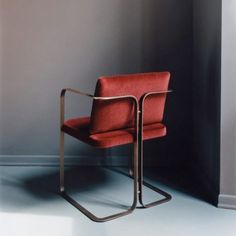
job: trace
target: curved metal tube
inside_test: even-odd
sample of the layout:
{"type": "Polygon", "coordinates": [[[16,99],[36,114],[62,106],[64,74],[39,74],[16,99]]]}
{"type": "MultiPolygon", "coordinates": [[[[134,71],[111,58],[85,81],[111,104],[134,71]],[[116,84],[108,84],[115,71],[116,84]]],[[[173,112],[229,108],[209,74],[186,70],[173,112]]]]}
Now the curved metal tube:
{"type": "Polygon", "coordinates": [[[150,184],[143,181],[143,124],[144,108],[144,104],[147,97],[154,95],[160,94],[164,94],[172,92],[172,90],[166,90],[164,91],[149,92],[145,94],[144,94],[142,98],[141,99],[141,108],[139,120],[139,201],[141,205],[145,208],[148,208],[171,200],[171,195],[158,188],[153,186],[150,184]],[[155,191],[164,196],[164,198],[160,200],[155,201],[148,204],[144,204],[143,201],[143,195],[142,186],[144,185],[150,188],[154,191],[155,191]]]}
{"type": "Polygon", "coordinates": [[[132,95],[113,96],[109,97],[99,97],[86,93],[80,91],[75,89],[69,88],[65,88],[61,90],[60,101],[61,112],[60,113],[60,121],[61,127],[64,123],[65,105],[65,95],[67,91],[70,92],[83,96],[85,96],[91,98],[95,100],[114,100],[131,99],[136,105],[138,110],[138,101],[136,97],[132,95]]]}
{"type": "Polygon", "coordinates": [[[96,97],[90,94],[85,93],[78,90],[73,89],[69,88],[66,88],[61,91],[60,104],[61,108],[60,113],[60,120],[61,128],[64,123],[65,111],[65,95],[67,91],[75,93],[80,95],[89,97],[95,100],[126,100],[128,99],[133,101],[135,109],[134,115],[135,123],[135,138],[133,147],[134,149],[133,156],[134,162],[133,166],[134,178],[133,191],[134,195],[133,198],[133,202],[131,206],[128,210],[102,218],[96,216],[89,211],[77,202],[67,194],[65,190],[64,179],[64,133],[61,129],[60,142],[60,192],[63,198],[64,198],[83,213],[92,220],[98,222],[103,222],[107,221],[126,215],[130,214],[136,208],[138,200],[138,153],[139,149],[138,149],[139,119],[139,106],[138,101],[136,97],[132,95],[117,96],[109,97],[96,97]]]}

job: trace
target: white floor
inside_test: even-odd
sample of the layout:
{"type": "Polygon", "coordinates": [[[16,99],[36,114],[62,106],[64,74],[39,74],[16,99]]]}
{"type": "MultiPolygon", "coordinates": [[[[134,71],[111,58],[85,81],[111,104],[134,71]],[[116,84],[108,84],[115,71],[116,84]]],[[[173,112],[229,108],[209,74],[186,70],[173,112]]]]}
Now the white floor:
{"type": "MultiPolygon", "coordinates": [[[[173,199],[169,202],[149,209],[138,209],[130,215],[105,223],[96,223],[90,220],[57,194],[58,186],[58,168],[54,167],[2,167],[0,169],[0,235],[5,236],[61,236],[85,236],[89,235],[100,236],[133,236],[150,236],[154,235],[167,236],[193,236],[197,235],[232,236],[236,236],[236,211],[230,210],[219,209],[197,197],[194,192],[183,191],[181,188],[168,186],[160,183],[165,181],[156,181],[155,175],[151,180],[153,183],[172,194],[173,199]]],[[[132,186],[132,181],[125,176],[106,169],[100,169],[92,168],[83,168],[67,170],[67,180],[72,183],[68,188],[73,196],[81,201],[81,202],[95,213],[101,216],[107,213],[120,211],[131,202],[132,186]]],[[[149,200],[155,197],[152,191],[145,189],[147,199],[149,200]]]]}

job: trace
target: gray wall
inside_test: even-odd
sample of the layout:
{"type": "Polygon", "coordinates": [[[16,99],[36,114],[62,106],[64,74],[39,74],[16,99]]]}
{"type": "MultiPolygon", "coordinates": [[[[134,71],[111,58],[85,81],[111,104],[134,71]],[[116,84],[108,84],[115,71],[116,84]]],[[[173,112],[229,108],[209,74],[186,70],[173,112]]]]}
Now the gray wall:
{"type": "MultiPolygon", "coordinates": [[[[2,31],[1,38],[1,96],[0,115],[1,129],[0,154],[29,154],[49,155],[58,153],[59,101],[59,93],[61,88],[71,86],[93,93],[97,77],[104,74],[125,73],[140,71],[141,55],[141,0],[135,0],[124,1],[120,0],[69,0],[40,0],[27,0],[15,1],[1,0],[1,18],[0,22],[2,31]]],[[[69,115],[87,114],[90,110],[83,99],[81,103],[73,97],[71,103],[74,108],[74,113],[69,115]]],[[[86,154],[91,151],[85,146],[72,141],[70,146],[76,147],[86,154]]],[[[74,152],[74,148],[68,148],[74,152]]]]}
{"type": "Polygon", "coordinates": [[[236,0],[223,0],[222,13],[222,74],[221,107],[222,105],[221,114],[221,174],[220,189],[219,206],[223,207],[236,208],[236,182],[235,184],[236,176],[236,97],[235,93],[236,89],[236,82],[235,78],[236,72],[235,60],[236,50],[236,0]]]}
{"type": "MultiPolygon", "coordinates": [[[[70,0],[26,0],[16,1],[0,0],[0,86],[0,155],[54,155],[58,154],[59,98],[59,90],[64,87],[75,87],[89,92],[93,92],[97,77],[106,74],[127,73],[147,71],[169,70],[172,74],[171,87],[176,91],[168,98],[166,122],[169,128],[169,136],[158,142],[154,141],[146,147],[147,156],[159,156],[158,163],[174,162],[179,163],[188,159],[191,154],[192,113],[191,80],[192,58],[192,1],[186,0],[170,0],[70,0]]],[[[87,100],[78,100],[74,95],[69,101],[68,107],[74,110],[68,113],[69,116],[89,114],[89,104],[87,100]]],[[[71,156],[79,153],[83,155],[89,155],[94,152],[87,146],[70,139],[68,143],[66,153],[71,156]]],[[[111,155],[119,155],[127,152],[131,149],[127,148],[113,150],[111,155]]]]}
{"type": "Polygon", "coordinates": [[[211,196],[212,200],[217,201],[219,189],[220,149],[220,96],[221,64],[221,0],[194,0],[194,7],[193,42],[194,46],[193,77],[193,126],[194,130],[193,134],[194,138],[194,149],[193,167],[196,173],[202,180],[203,186],[211,196]]]}

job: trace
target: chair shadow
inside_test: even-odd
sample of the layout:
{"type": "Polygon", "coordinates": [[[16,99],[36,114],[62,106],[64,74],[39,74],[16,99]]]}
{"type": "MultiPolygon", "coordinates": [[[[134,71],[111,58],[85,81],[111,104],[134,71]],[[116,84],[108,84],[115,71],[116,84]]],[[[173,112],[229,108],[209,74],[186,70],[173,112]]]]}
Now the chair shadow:
{"type": "MultiPolygon", "coordinates": [[[[201,185],[200,181],[192,174],[189,168],[177,167],[145,167],[144,170],[144,180],[151,183],[155,186],[157,185],[161,185],[160,188],[168,188],[171,192],[176,191],[182,194],[185,194],[192,197],[208,203],[214,205],[215,203],[211,196],[207,193],[201,185]]],[[[129,176],[127,169],[110,167],[108,168],[113,171],[124,175],[129,176]]]]}
{"type": "MultiPolygon", "coordinates": [[[[44,171],[40,171],[32,175],[28,174],[18,181],[9,178],[1,179],[3,187],[15,189],[17,189],[16,194],[10,193],[8,191],[1,193],[1,210],[8,212],[16,212],[25,211],[25,209],[40,205],[45,206],[51,202],[55,203],[63,199],[59,194],[59,170],[52,168],[48,171],[45,167],[44,171]]],[[[76,194],[76,196],[82,194],[86,195],[86,204],[98,205],[104,207],[111,207],[115,209],[127,209],[128,207],[126,203],[108,197],[102,194],[98,196],[98,194],[93,194],[103,188],[108,189],[114,184],[113,173],[108,171],[113,169],[108,167],[108,170],[100,167],[81,167],[66,168],[65,172],[67,189],[76,194]]],[[[144,168],[144,172],[145,180],[167,191],[176,191],[212,204],[212,202],[207,194],[203,190],[200,184],[193,176],[190,171],[185,170],[182,168],[144,168]]],[[[123,174],[127,175],[128,173],[127,168],[122,168],[123,174]]]]}
{"type": "MultiPolygon", "coordinates": [[[[32,176],[28,176],[23,178],[22,182],[15,181],[10,179],[2,179],[3,185],[9,187],[16,188],[24,193],[23,197],[12,195],[6,198],[6,196],[2,196],[5,207],[2,207],[2,211],[3,210],[9,211],[9,207],[15,211],[20,211],[27,208],[31,207],[38,204],[47,203],[50,201],[55,202],[59,200],[64,199],[60,196],[59,187],[59,169],[56,170],[51,170],[47,172],[43,171],[43,172],[32,176]],[[27,201],[27,199],[32,199],[34,200],[27,201]],[[24,199],[25,195],[27,197],[24,199]]],[[[90,204],[97,205],[107,207],[112,207],[115,209],[127,209],[129,206],[120,203],[109,198],[104,195],[98,196],[98,194],[94,195],[93,193],[98,190],[102,187],[108,188],[112,183],[111,175],[108,171],[103,168],[99,167],[68,167],[65,171],[65,183],[66,189],[68,189],[70,194],[76,193],[76,196],[80,194],[86,195],[86,201],[82,200],[87,204],[92,203],[90,204]]]]}
{"type": "Polygon", "coordinates": [[[150,180],[161,184],[162,185],[167,187],[182,194],[185,194],[192,197],[208,203],[212,205],[215,205],[214,199],[209,194],[204,188],[199,180],[191,171],[188,167],[180,167],[176,166],[178,167],[158,168],[146,168],[144,171],[144,175],[147,180],[150,180]]]}
{"type": "MultiPolygon", "coordinates": [[[[65,169],[65,186],[72,191],[84,192],[88,192],[104,184],[109,181],[105,172],[98,168],[94,167],[70,167],[65,169]]],[[[24,180],[24,184],[28,191],[32,194],[38,197],[44,198],[45,196],[48,200],[49,193],[53,195],[59,194],[59,169],[56,171],[45,174],[45,173],[34,177],[30,177],[24,180]],[[39,195],[39,191],[42,191],[43,194],[39,195]]]]}

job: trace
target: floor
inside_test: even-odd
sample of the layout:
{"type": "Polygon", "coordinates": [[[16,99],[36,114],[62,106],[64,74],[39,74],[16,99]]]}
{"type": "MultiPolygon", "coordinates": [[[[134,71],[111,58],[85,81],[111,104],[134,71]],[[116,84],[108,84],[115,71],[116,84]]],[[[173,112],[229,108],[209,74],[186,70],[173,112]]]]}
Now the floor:
{"type": "MultiPolygon", "coordinates": [[[[231,210],[219,209],[207,202],[197,188],[197,183],[191,185],[188,179],[188,175],[185,176],[178,173],[172,176],[172,185],[161,171],[152,170],[147,171],[148,180],[171,194],[173,198],[170,202],[148,209],[138,209],[130,215],[105,223],[96,223],[90,220],[80,212],[58,195],[58,167],[10,167],[2,166],[0,169],[0,235],[9,236],[46,236],[50,235],[65,236],[85,236],[89,235],[104,236],[114,236],[119,235],[126,236],[150,236],[154,235],[169,236],[193,236],[197,235],[232,236],[236,236],[236,211],[231,210]]],[[[72,196],[99,216],[113,212],[117,212],[123,210],[131,201],[130,195],[132,195],[132,180],[124,175],[121,175],[109,169],[91,167],[81,168],[68,168],[66,171],[68,190],[72,196]]],[[[147,201],[157,198],[151,190],[145,189],[145,197],[147,201]]]]}

